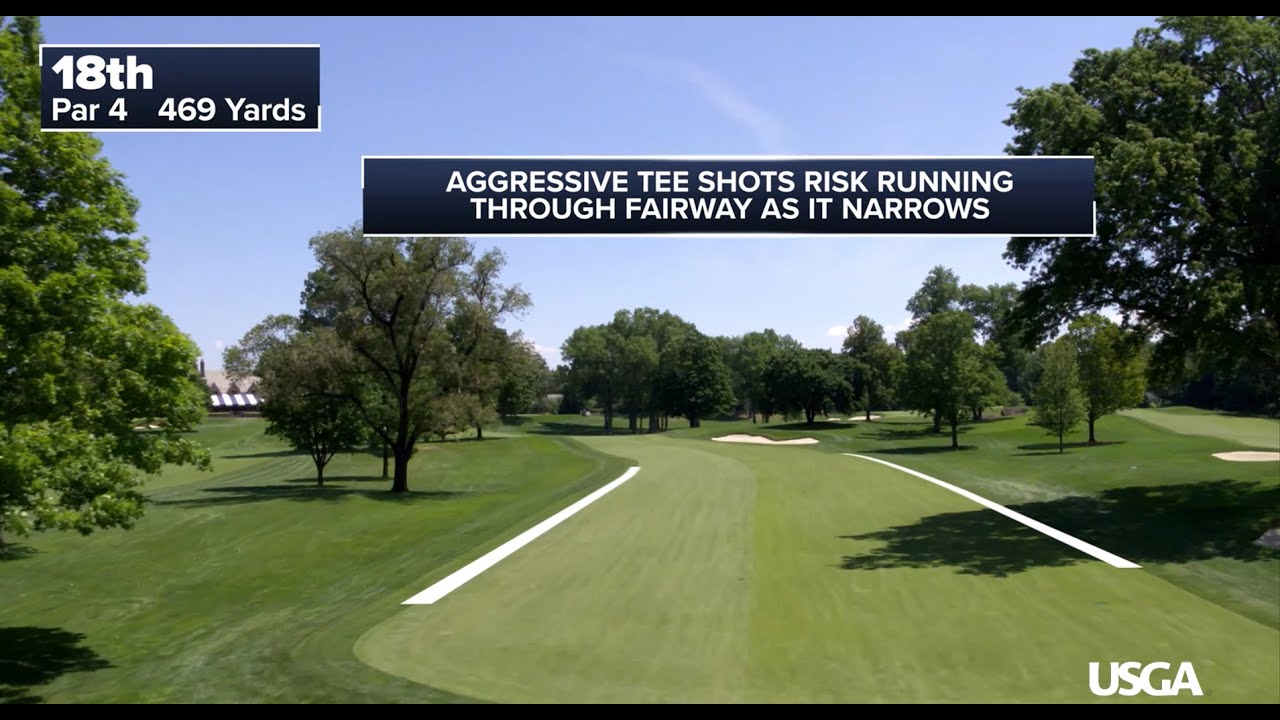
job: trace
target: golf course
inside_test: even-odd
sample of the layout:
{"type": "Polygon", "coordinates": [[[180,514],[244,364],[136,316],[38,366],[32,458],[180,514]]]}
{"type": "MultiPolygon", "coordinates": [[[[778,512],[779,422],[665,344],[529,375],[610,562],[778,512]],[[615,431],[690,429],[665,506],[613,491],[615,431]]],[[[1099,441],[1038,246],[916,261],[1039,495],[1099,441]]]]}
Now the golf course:
{"type": "Polygon", "coordinates": [[[0,16],[0,704],[593,704],[1280,704],[1280,16],[1038,17],[279,17],[0,16]]]}
{"type": "MultiPolygon", "coordinates": [[[[0,565],[0,696],[9,702],[248,701],[315,702],[1090,702],[1089,661],[1192,662],[1205,695],[1175,701],[1277,702],[1280,692],[1280,553],[1252,542],[1280,513],[1280,480],[1274,463],[1232,463],[1211,457],[1224,449],[1277,449],[1278,421],[1173,409],[1103,419],[1108,445],[1046,451],[1043,434],[1017,416],[964,425],[954,452],[913,414],[889,413],[877,422],[817,422],[813,427],[712,421],[658,435],[605,436],[596,417],[518,417],[480,441],[461,439],[419,445],[412,492],[403,499],[386,494],[377,455],[357,452],[334,458],[324,487],[315,486],[308,458],[265,436],[261,420],[212,418],[195,434],[215,451],[214,470],[168,469],[148,483],[149,512],[133,531],[102,531],[90,543],[72,535],[46,533],[14,546],[0,565]],[[634,467],[635,476],[431,605],[401,605],[405,600],[634,467]],[[878,458],[951,483],[1142,566],[1120,570],[948,490],[848,452],[878,458]],[[819,440],[815,445],[774,447],[709,441],[731,433],[819,440]],[[1251,442],[1218,437],[1237,424],[1251,442]]],[[[1169,701],[1142,695],[1110,701],[1169,701]]]]}

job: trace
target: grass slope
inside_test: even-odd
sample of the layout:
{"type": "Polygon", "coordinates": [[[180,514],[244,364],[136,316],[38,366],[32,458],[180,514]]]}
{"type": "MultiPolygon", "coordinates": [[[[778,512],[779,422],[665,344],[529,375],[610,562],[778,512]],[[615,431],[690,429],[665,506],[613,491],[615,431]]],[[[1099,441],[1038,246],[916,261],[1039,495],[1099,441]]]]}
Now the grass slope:
{"type": "Polygon", "coordinates": [[[1136,409],[1125,411],[1123,414],[1177,433],[1212,437],[1253,448],[1280,450],[1280,419],[1242,416],[1232,414],[1181,407],[1172,407],[1157,409],[1136,409]]]}
{"type": "Polygon", "coordinates": [[[535,437],[426,445],[411,465],[411,497],[394,499],[385,490],[389,482],[377,479],[381,459],[366,455],[337,458],[329,468],[329,487],[314,488],[311,463],[263,436],[260,422],[222,420],[200,431],[216,449],[215,474],[179,470],[154,482],[153,507],[135,530],[103,532],[89,538],[53,533],[32,539],[0,564],[0,701],[17,702],[263,702],[450,701],[458,697],[379,672],[357,660],[350,649],[360,633],[398,609],[400,600],[425,586],[424,575],[501,543],[516,532],[616,476],[627,464],[559,438],[535,437]]]}

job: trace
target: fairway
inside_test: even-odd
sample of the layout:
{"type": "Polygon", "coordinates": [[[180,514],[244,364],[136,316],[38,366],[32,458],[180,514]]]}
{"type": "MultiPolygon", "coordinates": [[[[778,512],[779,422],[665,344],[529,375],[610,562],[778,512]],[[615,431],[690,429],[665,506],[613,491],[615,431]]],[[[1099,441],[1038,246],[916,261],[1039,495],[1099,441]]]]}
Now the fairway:
{"type": "Polygon", "coordinates": [[[1187,408],[1176,407],[1161,409],[1137,409],[1127,410],[1123,414],[1177,433],[1212,437],[1248,447],[1280,449],[1280,420],[1272,418],[1244,417],[1223,413],[1215,413],[1187,408]]]}
{"type": "Polygon", "coordinates": [[[939,487],[881,465],[811,448],[724,445],[693,436],[581,437],[592,450],[633,459],[644,469],[633,480],[433,605],[404,608],[359,637],[355,650],[361,660],[387,673],[457,694],[501,702],[1009,702],[1096,701],[1087,684],[1089,661],[1192,661],[1206,695],[1174,701],[1273,702],[1280,698],[1280,633],[1142,570],[1117,570],[939,487]]]}

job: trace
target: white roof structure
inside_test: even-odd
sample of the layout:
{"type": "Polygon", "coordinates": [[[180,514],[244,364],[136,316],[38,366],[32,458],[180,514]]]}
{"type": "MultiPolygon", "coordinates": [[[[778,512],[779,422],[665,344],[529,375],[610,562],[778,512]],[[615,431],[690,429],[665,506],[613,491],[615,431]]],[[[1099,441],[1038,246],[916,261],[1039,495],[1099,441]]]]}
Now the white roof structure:
{"type": "Polygon", "coordinates": [[[258,407],[264,402],[254,394],[243,393],[230,394],[226,393],[210,394],[209,399],[210,407],[217,409],[236,409],[250,407],[258,407]]]}

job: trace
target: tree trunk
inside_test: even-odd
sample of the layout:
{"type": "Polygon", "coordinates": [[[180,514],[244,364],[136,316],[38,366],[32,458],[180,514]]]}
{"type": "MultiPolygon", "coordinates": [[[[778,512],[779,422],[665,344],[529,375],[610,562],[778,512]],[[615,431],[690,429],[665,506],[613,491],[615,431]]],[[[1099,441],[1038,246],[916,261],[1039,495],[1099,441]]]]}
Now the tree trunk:
{"type": "Polygon", "coordinates": [[[629,431],[633,434],[637,433],[638,425],[638,415],[634,412],[630,412],[628,417],[629,431]]]}
{"type": "Polygon", "coordinates": [[[953,417],[950,422],[951,432],[951,446],[954,450],[959,448],[958,440],[958,418],[953,417]]]}
{"type": "Polygon", "coordinates": [[[1090,417],[1088,420],[1088,444],[1093,446],[1096,442],[1095,437],[1094,425],[1095,427],[1095,418],[1090,417]]]}
{"type": "Polygon", "coordinates": [[[939,411],[935,410],[933,414],[933,433],[940,433],[941,429],[942,417],[939,411]]]}
{"type": "Polygon", "coordinates": [[[483,432],[483,428],[481,424],[477,422],[476,426],[477,436],[477,440],[484,440],[483,432]]]}
{"type": "Polygon", "coordinates": [[[407,468],[412,452],[412,447],[404,450],[396,449],[394,460],[394,476],[391,491],[395,493],[399,493],[408,492],[407,475],[407,468]]]}
{"type": "Polygon", "coordinates": [[[689,426],[691,428],[696,428],[700,427],[700,418],[696,412],[688,414],[689,426]]]}
{"type": "Polygon", "coordinates": [[[384,441],[382,452],[382,472],[381,477],[386,480],[389,476],[389,446],[384,441]]]}
{"type": "Polygon", "coordinates": [[[324,487],[324,470],[326,463],[323,461],[316,459],[315,464],[317,473],[316,477],[317,481],[317,486],[324,487]]]}
{"type": "Polygon", "coordinates": [[[661,428],[665,433],[669,428],[669,415],[664,414],[661,419],[661,428]]]}
{"type": "Polygon", "coordinates": [[[659,431],[659,427],[658,416],[656,412],[650,412],[648,416],[647,425],[647,429],[648,433],[655,433],[659,431]]]}
{"type": "Polygon", "coordinates": [[[817,412],[807,409],[805,411],[806,424],[812,424],[814,421],[817,412]]]}
{"type": "Polygon", "coordinates": [[[1059,453],[1063,455],[1064,449],[1064,433],[1059,433],[1059,453]]]}
{"type": "Polygon", "coordinates": [[[604,411],[604,425],[606,434],[612,434],[612,425],[613,415],[612,410],[606,407],[604,411]]]}
{"type": "Polygon", "coordinates": [[[865,410],[865,421],[871,421],[871,411],[869,407],[869,405],[865,410]]]}

